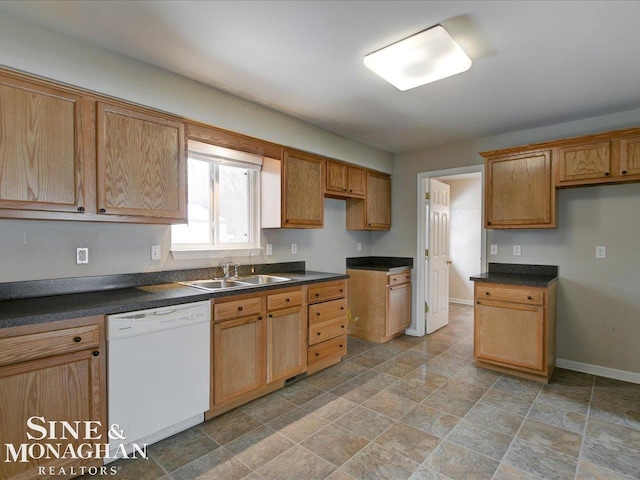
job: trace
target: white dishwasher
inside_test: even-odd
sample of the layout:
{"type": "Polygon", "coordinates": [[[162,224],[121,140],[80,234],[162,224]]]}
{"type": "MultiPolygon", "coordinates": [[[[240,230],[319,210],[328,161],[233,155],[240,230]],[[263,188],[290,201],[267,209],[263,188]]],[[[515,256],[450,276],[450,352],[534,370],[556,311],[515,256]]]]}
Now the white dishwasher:
{"type": "MultiPolygon", "coordinates": [[[[211,305],[206,301],[177,305],[164,308],[143,310],[107,316],[108,427],[118,424],[118,429],[124,433],[126,440],[110,440],[109,453],[111,458],[120,447],[120,443],[130,447],[125,450],[131,454],[131,444],[151,444],[204,421],[203,413],[209,409],[211,305]]],[[[116,459],[108,458],[105,463],[116,459]]]]}

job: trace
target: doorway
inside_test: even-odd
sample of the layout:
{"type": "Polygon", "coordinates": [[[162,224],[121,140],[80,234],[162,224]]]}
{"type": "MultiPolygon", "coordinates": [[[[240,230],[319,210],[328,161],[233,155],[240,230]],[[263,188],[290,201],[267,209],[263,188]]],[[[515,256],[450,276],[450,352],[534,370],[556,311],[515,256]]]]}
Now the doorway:
{"type": "Polygon", "coordinates": [[[486,270],[485,245],[486,232],[483,227],[483,165],[428,172],[418,173],[418,197],[416,287],[414,310],[416,314],[414,325],[406,333],[417,336],[433,333],[448,323],[449,303],[473,305],[473,286],[468,277],[486,270]],[[448,210],[442,211],[442,202],[448,203],[448,210]],[[437,216],[447,216],[445,221],[437,216]],[[446,276],[446,285],[442,282],[446,276]]]}

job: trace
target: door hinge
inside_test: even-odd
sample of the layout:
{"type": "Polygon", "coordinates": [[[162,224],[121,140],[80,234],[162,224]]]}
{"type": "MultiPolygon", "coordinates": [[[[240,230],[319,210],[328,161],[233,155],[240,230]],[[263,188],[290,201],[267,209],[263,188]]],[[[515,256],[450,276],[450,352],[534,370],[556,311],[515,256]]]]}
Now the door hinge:
{"type": "Polygon", "coordinates": [[[429,307],[427,303],[425,301],[425,310],[424,312],[425,314],[429,312],[429,307]]]}
{"type": "Polygon", "coordinates": [[[425,194],[425,198],[426,200],[430,200],[430,192],[426,192],[425,194]]]}
{"type": "Polygon", "coordinates": [[[429,258],[429,250],[427,249],[425,249],[425,258],[429,258]]]}

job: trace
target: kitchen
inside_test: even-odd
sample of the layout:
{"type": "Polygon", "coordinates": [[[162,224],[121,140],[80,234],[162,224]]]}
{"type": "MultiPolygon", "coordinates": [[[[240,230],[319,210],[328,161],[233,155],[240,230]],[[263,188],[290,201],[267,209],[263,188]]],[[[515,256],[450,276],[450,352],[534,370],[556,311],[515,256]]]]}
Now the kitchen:
{"type": "MultiPolygon", "coordinates": [[[[607,111],[608,115],[583,115],[579,121],[550,121],[542,126],[496,135],[486,135],[452,144],[392,154],[358,143],[163,70],[35,25],[10,13],[2,14],[2,65],[191,118],[247,135],[269,140],[392,174],[392,230],[388,232],[350,232],[345,229],[346,216],[344,200],[324,199],[324,229],[314,230],[264,230],[262,243],[274,245],[273,257],[260,256],[260,262],[306,261],[306,269],[340,273],[345,271],[345,257],[372,256],[416,257],[416,208],[415,179],[417,173],[483,162],[477,152],[635,126],[639,125],[639,112],[628,107],[607,111]],[[290,253],[295,242],[298,254],[290,253]]],[[[497,243],[499,255],[489,261],[551,264],[560,266],[558,357],[582,366],[593,365],[637,375],[640,362],[635,344],[638,337],[636,288],[638,280],[633,251],[637,230],[637,185],[629,184],[559,191],[559,229],[551,231],[488,231],[488,243],[497,243]],[[608,245],[608,259],[596,262],[592,251],[596,245],[608,245]],[[522,256],[517,260],[510,252],[512,244],[522,245],[522,256]]],[[[202,260],[174,260],[171,253],[170,227],[153,225],[12,220],[3,220],[0,230],[3,267],[2,282],[136,273],[201,267],[202,260]],[[88,245],[90,258],[89,265],[75,265],[75,248],[88,245]],[[163,257],[160,262],[149,260],[149,246],[160,244],[163,257]]],[[[243,265],[258,263],[254,257],[233,258],[243,265]]],[[[603,375],[607,371],[590,372],[603,375]]]]}

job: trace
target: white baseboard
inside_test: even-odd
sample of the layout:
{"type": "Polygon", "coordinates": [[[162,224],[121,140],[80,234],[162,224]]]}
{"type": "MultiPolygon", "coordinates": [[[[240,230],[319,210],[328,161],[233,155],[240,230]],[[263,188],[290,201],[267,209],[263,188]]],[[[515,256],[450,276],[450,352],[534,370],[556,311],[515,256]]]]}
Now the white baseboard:
{"type": "Polygon", "coordinates": [[[556,361],[556,366],[562,368],[579,372],[592,374],[604,377],[640,384],[640,373],[626,371],[579,362],[558,358],[556,361]]]}
{"type": "Polygon", "coordinates": [[[449,298],[449,303],[461,304],[466,305],[474,305],[473,300],[460,299],[456,298],[449,298]]]}
{"type": "Polygon", "coordinates": [[[405,334],[411,336],[421,336],[416,329],[411,328],[405,330],[405,334]]]}

